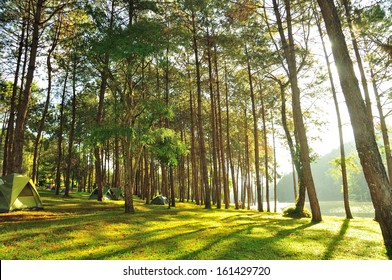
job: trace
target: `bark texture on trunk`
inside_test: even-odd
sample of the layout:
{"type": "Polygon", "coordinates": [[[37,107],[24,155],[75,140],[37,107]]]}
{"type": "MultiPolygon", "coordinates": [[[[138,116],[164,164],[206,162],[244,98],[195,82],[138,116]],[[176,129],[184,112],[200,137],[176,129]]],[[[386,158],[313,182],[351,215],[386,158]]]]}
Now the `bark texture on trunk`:
{"type": "Polygon", "coordinates": [[[350,207],[349,200],[347,171],[346,162],[345,150],[343,136],[343,131],[340,111],[338,102],[337,97],[336,89],[331,69],[330,62],[325,43],[323,36],[320,20],[318,15],[316,14],[317,25],[321,40],[324,54],[327,66],[328,73],[335,109],[337,117],[339,135],[340,153],[340,160],[341,172],[342,176],[343,190],[344,206],[347,220],[353,218],[350,207]]]}
{"type": "Polygon", "coordinates": [[[245,51],[247,62],[248,79],[250,88],[250,94],[252,106],[253,127],[254,139],[254,149],[255,157],[254,161],[256,176],[257,201],[258,205],[258,212],[264,212],[263,205],[262,188],[261,184],[260,173],[260,167],[259,144],[258,124],[257,111],[256,113],[257,108],[255,98],[251,68],[249,55],[247,45],[245,45],[245,51]]]}
{"type": "Polygon", "coordinates": [[[286,1],[285,5],[287,25],[287,40],[285,34],[278,5],[276,0],[273,0],[274,8],[280,35],[289,72],[289,78],[292,94],[292,101],[293,115],[295,130],[295,135],[297,140],[299,159],[302,165],[302,172],[298,174],[302,179],[307,191],[311,208],[313,222],[320,222],[322,218],[311,170],[310,162],[309,149],[305,127],[302,112],[300,98],[300,90],[298,84],[298,72],[296,62],[296,56],[295,47],[291,23],[291,12],[290,1],[286,1]]]}
{"type": "Polygon", "coordinates": [[[17,119],[14,134],[13,156],[14,160],[13,165],[9,173],[14,173],[12,172],[21,173],[22,171],[23,155],[23,151],[25,124],[30,101],[32,87],[36,65],[36,61],[38,49],[40,32],[41,26],[41,19],[43,7],[45,0],[38,0],[35,9],[33,28],[32,40],[29,57],[30,57],[26,78],[26,82],[25,87],[18,106],[17,113],[17,119]]]}
{"type": "Polygon", "coordinates": [[[202,100],[201,83],[200,64],[198,50],[196,22],[196,17],[195,12],[192,12],[192,22],[193,44],[195,58],[197,86],[197,122],[199,143],[200,165],[200,169],[201,175],[200,179],[202,187],[202,192],[204,189],[204,201],[206,209],[211,209],[211,192],[208,180],[208,174],[206,154],[206,149],[205,144],[203,123],[202,114],[202,100]]]}

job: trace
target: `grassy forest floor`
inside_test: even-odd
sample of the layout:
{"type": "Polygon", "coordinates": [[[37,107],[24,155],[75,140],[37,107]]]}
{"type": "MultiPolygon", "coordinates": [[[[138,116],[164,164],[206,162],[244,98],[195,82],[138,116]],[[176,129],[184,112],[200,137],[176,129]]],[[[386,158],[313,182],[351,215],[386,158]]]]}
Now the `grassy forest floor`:
{"type": "Polygon", "coordinates": [[[241,210],[207,210],[190,203],[177,203],[177,207],[169,209],[165,206],[155,205],[146,205],[140,200],[135,200],[136,214],[124,214],[123,201],[110,201],[100,202],[88,200],[88,194],[73,194],[68,198],[44,191],[41,194],[45,209],[41,211],[17,212],[0,214],[0,260],[22,259],[29,260],[68,259],[143,259],[162,260],[173,259],[182,260],[195,259],[199,260],[222,259],[234,260],[236,259],[303,260],[336,259],[362,260],[367,259],[379,260],[388,259],[379,226],[373,219],[361,218],[350,220],[334,217],[323,217],[323,222],[316,224],[311,223],[309,219],[297,219],[285,218],[278,214],[241,210]]]}

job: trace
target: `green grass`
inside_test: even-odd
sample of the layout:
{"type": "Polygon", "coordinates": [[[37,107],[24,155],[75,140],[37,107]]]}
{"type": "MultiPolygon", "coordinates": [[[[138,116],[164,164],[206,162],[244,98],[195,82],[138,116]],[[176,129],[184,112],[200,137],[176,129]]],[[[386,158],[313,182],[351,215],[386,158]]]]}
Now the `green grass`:
{"type": "Polygon", "coordinates": [[[110,201],[100,202],[88,200],[87,195],[73,194],[71,198],[66,198],[42,191],[42,197],[45,209],[43,211],[19,212],[0,214],[0,259],[46,259],[151,259],[155,260],[166,259],[187,260],[234,259],[308,260],[331,259],[388,259],[378,224],[369,218],[361,218],[350,220],[334,217],[325,217],[323,222],[314,224],[308,219],[294,219],[282,217],[281,214],[259,213],[254,211],[218,210],[206,210],[201,207],[188,203],[177,203],[177,207],[168,209],[164,206],[146,205],[140,200],[135,200],[136,214],[125,214],[122,201],[110,201]]]}

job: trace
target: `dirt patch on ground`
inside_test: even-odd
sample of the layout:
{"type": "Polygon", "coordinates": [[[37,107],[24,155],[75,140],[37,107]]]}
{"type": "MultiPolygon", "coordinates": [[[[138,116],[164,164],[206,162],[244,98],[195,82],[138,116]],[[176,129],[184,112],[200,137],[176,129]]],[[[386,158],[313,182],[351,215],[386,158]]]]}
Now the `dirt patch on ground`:
{"type": "Polygon", "coordinates": [[[21,212],[1,213],[0,216],[0,224],[4,223],[15,222],[20,222],[44,220],[51,220],[56,219],[59,215],[55,213],[42,211],[19,211],[21,212]]]}

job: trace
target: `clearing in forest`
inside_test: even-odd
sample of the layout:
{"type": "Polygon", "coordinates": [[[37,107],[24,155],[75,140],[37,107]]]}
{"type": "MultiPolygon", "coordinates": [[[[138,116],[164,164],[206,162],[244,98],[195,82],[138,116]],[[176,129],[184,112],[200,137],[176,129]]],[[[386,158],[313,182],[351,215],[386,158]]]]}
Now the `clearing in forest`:
{"type": "Polygon", "coordinates": [[[159,260],[175,259],[180,260],[242,260],[253,259],[286,260],[352,259],[357,260],[369,259],[376,260],[388,259],[379,226],[372,218],[359,218],[351,220],[335,217],[324,217],[323,222],[315,224],[308,219],[297,219],[285,218],[278,214],[241,210],[208,210],[190,203],[176,203],[177,207],[169,209],[161,205],[145,205],[143,201],[135,199],[136,214],[125,214],[122,201],[110,201],[100,202],[88,200],[88,194],[73,194],[69,199],[47,192],[40,192],[44,205],[44,211],[18,212],[0,214],[0,260],[20,259],[33,260],[64,259],[118,259],[138,260],[142,259],[159,260]]]}

